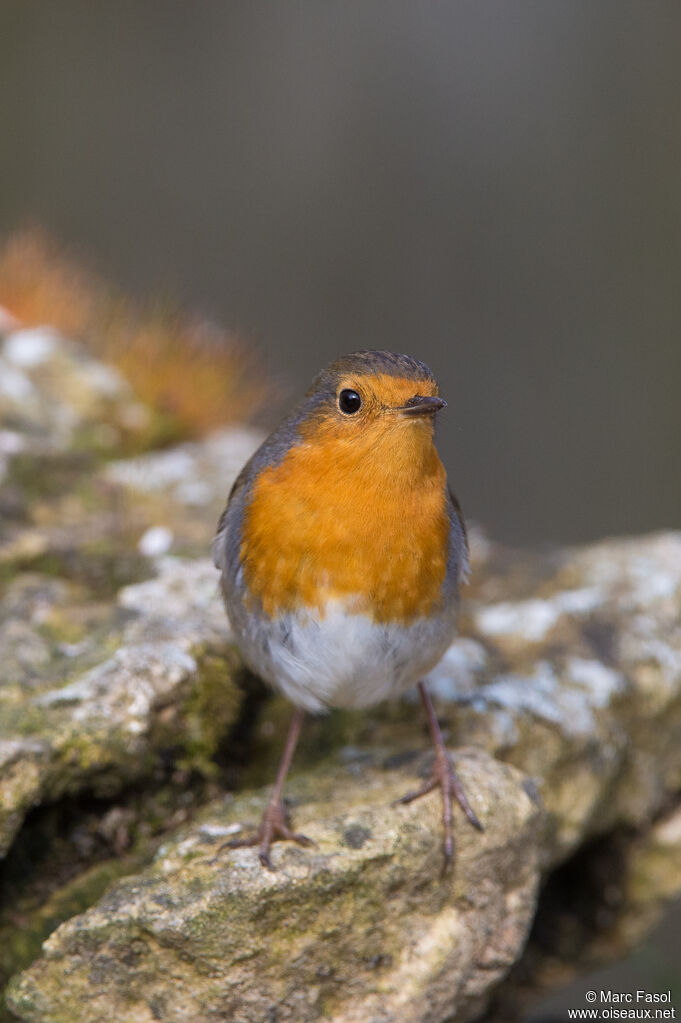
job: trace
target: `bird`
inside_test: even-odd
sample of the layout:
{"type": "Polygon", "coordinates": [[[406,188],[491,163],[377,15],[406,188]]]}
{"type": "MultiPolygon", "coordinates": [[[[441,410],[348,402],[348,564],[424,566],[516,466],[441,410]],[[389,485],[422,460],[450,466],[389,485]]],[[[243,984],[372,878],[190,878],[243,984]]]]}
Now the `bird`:
{"type": "Polygon", "coordinates": [[[284,785],[306,713],[321,714],[332,708],[364,708],[417,687],[435,745],[435,760],[430,781],[396,802],[408,803],[437,788],[441,789],[445,868],[453,859],[452,803],[455,799],[474,828],[483,829],[454,770],[424,678],[443,657],[456,634],[460,584],[468,574],[468,541],[462,510],[451,490],[434,441],[434,419],[446,405],[428,365],[407,355],[379,350],[363,350],[340,356],[318,374],[300,403],[265,440],[242,469],[231,490],[211,548],[226,610],[236,643],[250,669],[295,706],[275,783],[256,834],[224,843],[228,847],[258,846],[261,864],[272,870],[271,845],[280,839],[311,846],[310,838],[291,829],[283,799],[284,785]]]}

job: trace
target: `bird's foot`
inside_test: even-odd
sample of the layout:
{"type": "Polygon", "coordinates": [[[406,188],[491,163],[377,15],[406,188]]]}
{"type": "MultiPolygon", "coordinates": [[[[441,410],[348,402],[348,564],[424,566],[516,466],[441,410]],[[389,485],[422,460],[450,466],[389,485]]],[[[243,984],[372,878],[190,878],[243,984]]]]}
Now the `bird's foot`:
{"type": "Polygon", "coordinates": [[[278,840],[293,841],[302,846],[311,846],[315,844],[313,840],[303,834],[293,832],[288,825],[286,812],[282,800],[269,802],[264,813],[259,830],[254,835],[246,837],[233,839],[223,844],[218,850],[218,854],[225,848],[236,848],[254,846],[259,846],[259,858],[262,865],[271,870],[275,870],[270,857],[271,843],[278,840]]]}
{"type": "Polygon", "coordinates": [[[481,832],[483,827],[468,801],[462,784],[455,771],[450,757],[444,746],[436,750],[436,756],[430,780],[417,790],[408,793],[396,801],[397,804],[407,804],[429,793],[438,786],[442,793],[442,807],[444,839],[445,870],[453,860],[454,845],[452,825],[452,798],[456,800],[470,823],[481,832]]]}

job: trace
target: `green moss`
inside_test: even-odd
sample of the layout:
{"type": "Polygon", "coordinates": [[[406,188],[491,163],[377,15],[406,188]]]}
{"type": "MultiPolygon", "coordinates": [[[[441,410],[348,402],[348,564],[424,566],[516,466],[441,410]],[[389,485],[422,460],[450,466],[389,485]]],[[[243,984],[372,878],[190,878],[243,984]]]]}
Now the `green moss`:
{"type": "Polygon", "coordinates": [[[67,643],[71,644],[78,643],[90,633],[86,621],[79,621],[74,618],[71,607],[56,607],[49,610],[49,616],[41,624],[40,633],[53,644],[67,643]]]}
{"type": "Polygon", "coordinates": [[[14,706],[4,703],[2,710],[2,729],[3,735],[26,738],[31,737],[39,737],[48,727],[50,722],[47,710],[42,707],[22,701],[14,706]]]}
{"type": "Polygon", "coordinates": [[[57,758],[45,781],[45,798],[58,798],[64,794],[82,789],[85,779],[90,790],[98,796],[108,798],[117,794],[132,777],[151,774],[158,761],[157,751],[146,746],[143,753],[131,755],[130,738],[125,732],[88,733],[68,731],[56,744],[57,758]]]}
{"type": "Polygon", "coordinates": [[[99,599],[112,596],[123,586],[148,579],[152,571],[147,560],[119,538],[113,539],[99,539],[81,546],[50,550],[35,557],[25,559],[15,567],[38,572],[56,578],[72,580],[83,583],[95,598],[99,599]]]}
{"type": "Polygon", "coordinates": [[[62,922],[92,906],[115,881],[144,867],[152,858],[164,834],[191,816],[209,795],[215,797],[215,789],[194,776],[192,783],[174,775],[144,789],[135,784],[120,794],[115,806],[82,794],[38,809],[29,816],[0,870],[0,1023],[8,1023],[16,1018],[2,1011],[2,989],[11,975],[25,968],[39,955],[41,943],[62,922]],[[119,826],[124,829],[129,845],[124,853],[113,856],[119,826]],[[119,824],[106,825],[112,811],[118,814],[119,824]]]}
{"type": "Polygon", "coordinates": [[[0,596],[5,591],[8,585],[17,575],[21,569],[14,560],[6,559],[8,560],[0,560],[0,596]]]}
{"type": "Polygon", "coordinates": [[[103,747],[101,742],[82,731],[69,733],[64,741],[58,745],[59,763],[68,768],[75,768],[79,776],[91,770],[108,762],[109,758],[109,751],[103,747]]]}
{"type": "Polygon", "coordinates": [[[71,492],[83,476],[92,474],[95,464],[93,457],[87,452],[70,452],[66,453],[46,455],[18,454],[12,458],[9,468],[7,483],[15,485],[31,500],[52,499],[65,493],[71,492]]]}
{"type": "Polygon", "coordinates": [[[234,681],[239,665],[238,655],[232,647],[220,652],[193,652],[197,658],[199,667],[198,675],[182,711],[182,726],[184,734],[182,739],[183,753],[179,761],[179,767],[197,770],[206,777],[214,776],[218,769],[213,759],[221,742],[236,719],[241,703],[242,696],[234,681]]]}
{"type": "MultiPolygon", "coordinates": [[[[44,903],[37,902],[36,892],[12,907],[11,915],[4,914],[0,919],[0,988],[15,973],[23,969],[36,959],[40,953],[42,943],[61,922],[85,910],[100,898],[108,886],[115,880],[139,868],[143,861],[138,854],[126,857],[107,860],[93,866],[55,892],[44,903]]],[[[14,1018],[7,1013],[3,1014],[0,1002],[0,1023],[4,1023],[14,1018]]]]}

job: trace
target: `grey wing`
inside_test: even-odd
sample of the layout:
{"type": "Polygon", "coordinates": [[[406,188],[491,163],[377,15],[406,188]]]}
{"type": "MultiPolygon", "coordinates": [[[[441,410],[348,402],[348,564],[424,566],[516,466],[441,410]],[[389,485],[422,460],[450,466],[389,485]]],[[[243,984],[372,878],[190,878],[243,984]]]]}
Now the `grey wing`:
{"type": "Polygon", "coordinates": [[[462,509],[454,493],[450,487],[449,492],[450,499],[448,508],[451,528],[450,533],[450,545],[447,570],[447,575],[455,581],[456,585],[468,579],[470,569],[469,562],[469,547],[466,527],[462,509]]]}
{"type": "Polygon", "coordinates": [[[234,483],[230,491],[225,508],[220,517],[211,550],[214,565],[222,572],[223,582],[227,576],[237,571],[238,566],[241,528],[245,491],[249,478],[249,470],[252,459],[243,468],[234,483]]]}

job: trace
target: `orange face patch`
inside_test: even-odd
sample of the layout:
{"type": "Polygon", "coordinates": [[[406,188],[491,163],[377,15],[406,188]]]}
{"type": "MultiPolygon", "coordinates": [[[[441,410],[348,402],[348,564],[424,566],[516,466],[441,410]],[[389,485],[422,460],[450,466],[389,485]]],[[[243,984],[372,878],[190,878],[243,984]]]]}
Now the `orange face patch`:
{"type": "Polygon", "coordinates": [[[350,379],[340,385],[359,390],[364,404],[357,416],[345,417],[336,409],[302,426],[300,443],[292,447],[279,465],[265,469],[255,482],[244,514],[241,553],[245,583],[270,616],[303,607],[323,611],[328,600],[343,599],[354,612],[368,614],[374,621],[407,623],[434,610],[439,606],[446,569],[449,530],[446,475],[433,443],[431,419],[409,419],[397,411],[413,394],[436,394],[433,382],[416,382],[387,376],[350,379]]]}
{"type": "Polygon", "coordinates": [[[397,409],[405,405],[408,400],[416,394],[423,396],[438,396],[438,385],[431,379],[415,380],[392,376],[388,374],[378,374],[355,376],[351,374],[340,381],[337,388],[337,393],[346,388],[357,390],[363,400],[363,410],[361,415],[368,416],[384,414],[395,414],[397,409]]]}

